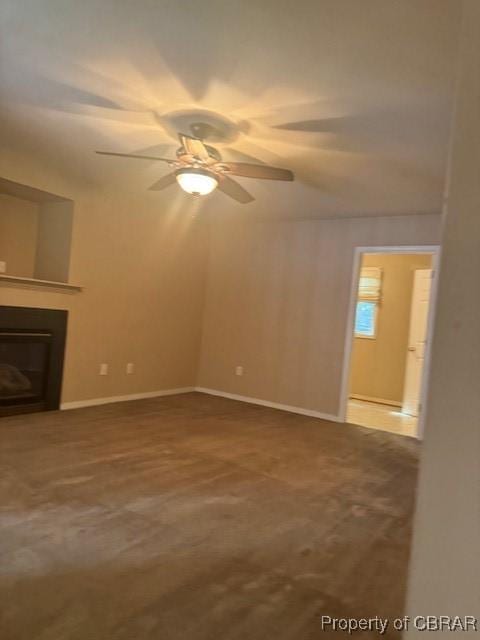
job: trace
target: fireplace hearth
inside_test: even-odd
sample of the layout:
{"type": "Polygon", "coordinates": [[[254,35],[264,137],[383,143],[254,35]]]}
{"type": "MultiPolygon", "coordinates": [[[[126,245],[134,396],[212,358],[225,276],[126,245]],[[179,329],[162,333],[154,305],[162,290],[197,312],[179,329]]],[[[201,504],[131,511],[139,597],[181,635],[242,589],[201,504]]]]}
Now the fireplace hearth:
{"type": "Polygon", "coordinates": [[[0,306],[0,416],[59,409],[67,320],[67,311],[57,310],[0,306]]]}

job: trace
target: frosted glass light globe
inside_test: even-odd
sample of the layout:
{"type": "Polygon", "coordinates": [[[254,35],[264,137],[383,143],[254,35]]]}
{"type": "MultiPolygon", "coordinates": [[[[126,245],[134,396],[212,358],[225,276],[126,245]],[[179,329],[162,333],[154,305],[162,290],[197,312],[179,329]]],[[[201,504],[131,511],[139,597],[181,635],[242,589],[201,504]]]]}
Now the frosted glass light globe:
{"type": "Polygon", "coordinates": [[[193,195],[206,195],[212,192],[218,185],[217,179],[211,174],[201,169],[191,168],[177,170],[176,179],[181,188],[186,192],[193,195]]]}

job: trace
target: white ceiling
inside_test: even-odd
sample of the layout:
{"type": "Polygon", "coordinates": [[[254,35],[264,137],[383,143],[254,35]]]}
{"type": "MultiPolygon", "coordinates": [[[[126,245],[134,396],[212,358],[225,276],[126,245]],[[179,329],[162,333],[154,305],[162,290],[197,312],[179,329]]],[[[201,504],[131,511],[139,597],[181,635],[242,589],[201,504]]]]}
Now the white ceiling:
{"type": "MultiPolygon", "coordinates": [[[[220,209],[234,208],[248,215],[295,217],[426,213],[440,211],[442,196],[452,100],[460,3],[453,0],[136,0],[2,0],[0,7],[0,113],[3,123],[2,144],[33,154],[83,182],[142,192],[169,168],[159,163],[94,156],[94,149],[173,156],[178,145],[174,131],[198,119],[223,132],[217,145],[224,158],[268,163],[294,170],[295,184],[238,179],[257,199],[251,205],[238,205],[219,192],[209,196],[207,206],[220,209]]],[[[148,192],[148,196],[167,203],[176,185],[161,193],[148,192]]]]}

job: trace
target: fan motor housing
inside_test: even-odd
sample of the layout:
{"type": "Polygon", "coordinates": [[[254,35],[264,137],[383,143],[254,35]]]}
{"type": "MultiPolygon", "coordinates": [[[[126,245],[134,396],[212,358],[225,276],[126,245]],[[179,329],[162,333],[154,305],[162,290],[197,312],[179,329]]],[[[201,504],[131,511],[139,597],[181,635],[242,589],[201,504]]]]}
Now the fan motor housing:
{"type": "MultiPolygon", "coordinates": [[[[215,148],[209,145],[204,145],[208,152],[210,157],[213,159],[217,161],[221,161],[222,158],[220,152],[215,148]]],[[[183,147],[179,147],[176,152],[177,157],[180,158],[185,155],[186,155],[185,149],[183,147]]]]}

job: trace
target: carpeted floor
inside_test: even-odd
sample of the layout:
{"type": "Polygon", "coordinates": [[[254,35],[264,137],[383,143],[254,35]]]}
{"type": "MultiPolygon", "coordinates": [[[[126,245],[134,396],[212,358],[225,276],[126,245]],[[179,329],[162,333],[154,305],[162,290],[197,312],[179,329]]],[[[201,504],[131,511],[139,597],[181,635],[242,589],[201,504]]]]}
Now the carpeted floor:
{"type": "MultiPolygon", "coordinates": [[[[410,438],[333,423],[195,393],[185,395],[74,410],[0,419],[0,637],[4,640],[312,640],[322,637],[340,638],[344,633],[322,632],[321,617],[395,617],[402,614],[417,467],[418,443],[410,438]]],[[[379,637],[365,632],[360,637],[379,637]]]]}

